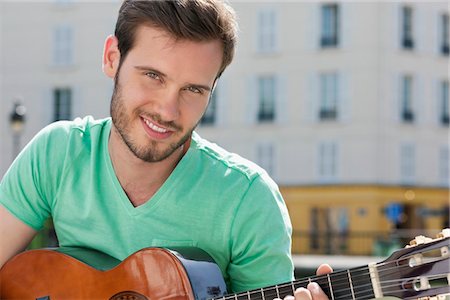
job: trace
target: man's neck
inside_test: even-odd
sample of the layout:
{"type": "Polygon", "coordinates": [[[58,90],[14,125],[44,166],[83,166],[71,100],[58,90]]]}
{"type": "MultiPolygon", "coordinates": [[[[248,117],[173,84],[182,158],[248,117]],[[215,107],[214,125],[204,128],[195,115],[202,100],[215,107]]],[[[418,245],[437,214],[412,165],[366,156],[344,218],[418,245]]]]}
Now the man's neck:
{"type": "Polygon", "coordinates": [[[121,138],[114,126],[112,124],[108,145],[109,152],[115,173],[123,189],[127,195],[131,203],[136,207],[145,203],[153,196],[164,183],[173,171],[180,160],[187,150],[188,143],[182,146],[164,160],[157,162],[146,162],[135,156],[121,138]]]}

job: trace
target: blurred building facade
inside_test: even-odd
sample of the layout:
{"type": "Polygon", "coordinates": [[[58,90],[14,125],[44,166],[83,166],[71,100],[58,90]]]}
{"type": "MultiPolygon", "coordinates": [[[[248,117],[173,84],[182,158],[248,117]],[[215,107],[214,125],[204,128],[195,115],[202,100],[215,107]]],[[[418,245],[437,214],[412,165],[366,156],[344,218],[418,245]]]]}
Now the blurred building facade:
{"type": "MultiPolygon", "coordinates": [[[[198,129],[200,134],[230,150],[254,161],[266,169],[279,185],[289,208],[294,228],[293,252],[370,254],[388,233],[409,230],[432,233],[449,224],[449,9],[446,2],[421,3],[417,2],[254,2],[230,1],[239,16],[240,40],[235,61],[221,78],[206,114],[198,129]]],[[[101,72],[101,54],[104,38],[112,32],[120,1],[89,3],[59,0],[43,3],[0,2],[0,111],[2,122],[0,126],[0,177],[4,174],[14,155],[12,136],[7,122],[15,98],[20,97],[27,108],[26,128],[22,138],[22,146],[40,129],[51,122],[89,114],[99,118],[108,116],[112,84],[101,72]]]]}

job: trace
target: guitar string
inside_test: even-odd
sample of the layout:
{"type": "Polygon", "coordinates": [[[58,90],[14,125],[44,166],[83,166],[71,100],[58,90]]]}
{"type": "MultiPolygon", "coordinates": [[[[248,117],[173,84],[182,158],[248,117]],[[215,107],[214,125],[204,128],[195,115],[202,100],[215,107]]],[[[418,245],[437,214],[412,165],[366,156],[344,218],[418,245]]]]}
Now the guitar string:
{"type": "MultiPolygon", "coordinates": [[[[278,285],[278,289],[292,288],[292,285],[297,286],[310,282],[310,281],[309,277],[305,279],[299,280],[287,283],[281,284],[278,285]]],[[[264,292],[268,293],[273,291],[277,288],[275,287],[269,287],[264,289],[263,288],[264,292]]],[[[250,294],[254,294],[256,295],[261,294],[261,290],[259,289],[257,290],[250,291],[250,294]]],[[[221,297],[215,299],[232,299],[236,297],[233,295],[228,295],[230,296],[225,296],[226,298],[221,297]]],[[[312,276],[314,277],[310,277],[312,282],[316,280],[316,279],[320,279],[321,276],[312,276]]],[[[239,297],[241,296],[245,296],[248,294],[246,293],[239,293],[235,294],[239,297]]],[[[336,275],[343,272],[341,271],[337,271],[333,273],[336,275]]],[[[367,269],[367,267],[360,267],[361,271],[367,269]]]]}
{"type": "MultiPolygon", "coordinates": [[[[299,285],[308,283],[311,281],[315,281],[319,280],[324,277],[320,275],[318,276],[314,276],[307,279],[292,282],[278,285],[278,289],[288,287],[290,290],[293,284],[299,286],[299,285]]],[[[379,275],[382,272],[384,276],[393,274],[398,273],[400,268],[410,268],[410,265],[401,265],[399,266],[395,265],[395,266],[388,268],[383,269],[378,271],[379,275]],[[389,273],[388,271],[394,271],[389,273]]],[[[345,290],[348,290],[348,283],[346,279],[339,280],[337,279],[333,281],[333,287],[336,293],[340,291],[339,288],[344,285],[337,282],[341,281],[345,281],[345,285],[345,290]]],[[[407,257],[406,258],[398,259],[397,260],[379,263],[374,266],[378,267],[392,264],[396,264],[403,261],[411,259],[407,257]]],[[[352,276],[352,280],[358,281],[357,280],[358,277],[367,277],[371,272],[364,272],[354,276],[352,276]]],[[[364,271],[368,270],[367,266],[362,267],[351,269],[349,270],[355,272],[359,270],[364,271]]],[[[270,287],[266,289],[263,289],[266,294],[274,290],[276,294],[276,287],[270,287]]],[[[341,271],[338,271],[331,274],[330,273],[331,277],[335,277],[341,273],[348,272],[345,270],[341,271]]],[[[235,299],[235,295],[231,296],[224,296],[228,298],[219,297],[214,299],[235,299]]],[[[253,291],[250,291],[250,294],[254,294],[256,295],[261,294],[261,289],[253,291]]],[[[389,281],[380,281],[380,286],[384,288],[383,284],[389,281]]],[[[367,284],[365,285],[372,286],[371,284],[367,284]]],[[[398,281],[401,282],[404,278],[398,281]]],[[[239,294],[235,294],[238,296],[241,296],[239,294]]],[[[370,289],[365,291],[371,291],[370,289]]],[[[362,293],[359,290],[358,293],[362,293]]]]}
{"type": "MultiPolygon", "coordinates": [[[[417,280],[417,276],[412,276],[414,277],[408,277],[400,279],[391,280],[387,280],[382,282],[382,292],[387,296],[389,296],[393,294],[391,293],[406,292],[417,292],[419,291],[415,288],[414,281],[417,280]],[[410,281],[410,283],[411,283],[409,288],[405,288],[404,284],[402,284],[406,281],[410,281]],[[399,283],[401,283],[403,288],[399,288],[399,283]],[[390,283],[392,284],[387,284],[390,283]]],[[[443,277],[449,275],[445,273],[443,274],[439,274],[431,276],[428,278],[435,279],[439,279],[443,277]]],[[[351,295],[352,294],[348,294],[347,296],[351,295]]],[[[430,288],[428,289],[432,289],[434,288],[430,288]]]]}
{"type": "MultiPolygon", "coordinates": [[[[395,280],[383,281],[383,285],[382,289],[384,296],[393,296],[395,292],[398,296],[403,296],[397,293],[414,292],[418,292],[412,284],[410,288],[397,288],[399,287],[398,283],[402,283],[402,280],[414,280],[418,277],[410,277],[408,278],[404,278],[401,280],[395,280]],[[388,285],[387,282],[396,283],[398,284],[392,284],[388,285]]],[[[364,290],[360,289],[354,293],[356,299],[361,299],[360,296],[369,296],[372,300],[372,288],[364,290]]],[[[340,299],[352,299],[354,295],[346,290],[346,294],[337,293],[333,296],[335,300],[340,299]]],[[[445,276],[448,274],[442,274],[436,275],[431,277],[437,278],[441,278],[441,276],[445,276]]],[[[371,284],[361,285],[364,286],[371,286],[371,284]]]]}
{"type": "MultiPolygon", "coordinates": [[[[388,294],[391,293],[405,292],[408,291],[413,292],[417,292],[414,286],[414,280],[417,280],[417,276],[412,277],[406,277],[401,279],[385,280],[379,283],[381,284],[383,294],[387,296],[393,296],[393,294],[388,294]],[[411,282],[410,288],[406,288],[403,284],[406,280],[411,282]],[[399,289],[399,283],[401,283],[403,287],[399,289]]],[[[339,297],[343,297],[343,299],[347,299],[351,298],[352,294],[348,292],[347,294],[339,295],[338,298],[335,297],[335,299],[340,299],[339,297]]],[[[441,274],[428,277],[432,279],[438,279],[443,277],[441,276],[445,276],[448,274],[441,274]]],[[[355,293],[355,295],[359,295],[363,292],[372,291],[372,289],[365,290],[360,290],[355,293]]],[[[371,286],[371,284],[366,284],[365,286],[371,286]]]]}
{"type": "MultiPolygon", "coordinates": [[[[392,284],[388,285],[385,283],[400,283],[404,281],[413,280],[417,279],[417,277],[407,277],[400,280],[388,280],[381,282],[385,285],[383,287],[383,291],[386,295],[386,291],[388,293],[408,292],[407,291],[413,292],[417,292],[417,291],[412,284],[410,288],[404,288],[398,289],[398,284],[392,284]],[[390,288],[397,288],[395,289],[388,289],[390,288]]],[[[372,299],[372,288],[364,290],[362,289],[357,290],[354,295],[358,300],[362,296],[366,296],[371,297],[366,299],[372,299]]],[[[275,293],[272,295],[266,293],[263,295],[259,295],[257,291],[251,291],[249,295],[255,294],[256,297],[252,296],[251,295],[251,299],[259,300],[263,300],[265,296],[269,296],[277,297],[277,294],[275,293]]],[[[339,295],[335,295],[334,298],[335,300],[342,299],[350,299],[354,297],[352,293],[347,293],[345,294],[339,293],[339,295]]],[[[236,299],[235,296],[225,296],[218,298],[213,299],[236,299]]],[[[444,273],[439,275],[429,276],[435,279],[442,278],[442,276],[448,275],[444,273]]],[[[348,288],[340,291],[344,291],[348,292],[348,288]]],[[[371,286],[371,284],[365,284],[364,286],[371,286]]],[[[244,296],[244,294],[240,295],[236,295],[239,297],[244,296]]],[[[385,296],[394,295],[392,294],[388,294],[385,296]]]]}
{"type": "MultiPolygon", "coordinates": [[[[397,263],[405,262],[411,258],[408,257],[396,260],[377,264],[375,265],[377,268],[384,267],[384,268],[377,270],[378,274],[383,276],[390,275],[397,273],[402,269],[405,268],[407,269],[410,268],[409,264],[397,265],[397,263]],[[396,264],[391,267],[385,267],[393,264],[396,264]]],[[[343,281],[346,287],[348,284],[347,276],[343,276],[339,275],[339,273],[347,273],[347,270],[342,270],[337,272],[331,273],[330,276],[333,277],[341,276],[341,277],[333,279],[333,287],[339,287],[338,283],[343,281]]],[[[359,277],[366,276],[370,275],[370,271],[366,271],[368,272],[363,272],[352,276],[351,279],[357,281],[359,277]]],[[[363,270],[364,271],[368,270],[368,267],[359,267],[361,268],[350,269],[351,272],[355,272],[359,270],[363,270]]],[[[310,278],[312,281],[319,280],[324,276],[315,276],[310,278]]],[[[446,258],[444,259],[437,259],[433,261],[428,261],[427,263],[438,261],[444,261],[450,258],[446,258]]],[[[303,281],[304,284],[307,280],[309,283],[309,279],[303,281]]],[[[302,283],[302,281],[298,281],[297,283],[302,283]]]]}
{"type": "MultiPolygon", "coordinates": [[[[292,285],[298,285],[319,279],[324,276],[313,276],[313,277],[303,280],[296,281],[289,283],[279,285],[278,288],[292,287],[292,285]]],[[[407,265],[398,266],[396,265],[390,268],[386,268],[378,271],[378,273],[385,273],[382,275],[388,275],[387,271],[391,270],[395,271],[390,273],[391,275],[399,271],[398,268],[411,268],[407,265]]],[[[403,261],[409,260],[410,256],[405,258],[379,263],[375,265],[376,267],[385,266],[391,264],[396,264],[403,261]]],[[[353,280],[357,280],[357,277],[366,276],[371,272],[364,272],[360,274],[352,277],[353,280]]],[[[362,271],[368,270],[368,267],[363,267],[351,269],[351,271],[355,272],[359,270],[364,270],[362,271]]],[[[333,287],[338,290],[340,285],[336,283],[339,281],[335,280],[333,283],[333,287]]],[[[336,277],[340,273],[347,271],[339,271],[331,274],[332,277],[336,277]]],[[[272,290],[277,289],[275,287],[265,289],[265,292],[268,293],[272,290]]],[[[261,290],[250,292],[253,294],[257,294],[261,293],[261,290]]],[[[347,286],[348,285],[346,280],[344,280],[346,289],[348,289],[347,286]]],[[[231,295],[229,299],[235,298],[236,297],[231,295]]],[[[437,258],[437,262],[438,261],[443,259],[437,258]]],[[[380,280],[380,285],[384,284],[380,280]]],[[[218,298],[221,299],[228,299],[226,298],[218,298]]],[[[238,295],[240,294],[235,294],[238,295]]]]}
{"type": "MultiPolygon", "coordinates": [[[[385,268],[377,271],[381,275],[391,275],[403,268],[410,268],[410,265],[403,265],[397,266],[396,264],[402,261],[408,260],[408,258],[398,260],[385,263],[381,263],[375,266],[379,267],[382,266],[386,266],[390,264],[395,264],[395,265],[389,268],[385,268]]],[[[338,288],[344,284],[346,288],[348,287],[347,270],[340,270],[329,275],[333,278],[333,288],[338,288]],[[345,276],[342,276],[342,273],[345,273],[345,276]],[[344,282],[341,285],[340,282],[344,282]]],[[[360,278],[367,277],[370,273],[367,266],[358,268],[350,269],[351,272],[364,271],[350,277],[356,281],[360,278]]],[[[322,275],[314,276],[310,278],[293,282],[298,285],[304,283],[309,283],[310,279],[313,281],[320,281],[326,279],[322,275]]],[[[285,286],[289,286],[293,283],[287,283],[282,285],[278,285],[281,287],[285,286]]]]}
{"type": "MultiPolygon", "coordinates": [[[[395,287],[398,285],[388,285],[385,283],[392,283],[396,282],[401,283],[405,281],[413,279],[417,279],[417,275],[416,277],[407,278],[403,278],[398,280],[390,280],[380,281],[380,285],[384,291],[385,290],[391,287],[395,287]]],[[[369,293],[370,296],[373,290],[371,282],[367,284],[361,285],[360,284],[358,289],[354,294],[360,296],[369,293]],[[370,289],[361,289],[361,287],[365,287],[370,285],[370,289]]],[[[263,299],[262,293],[259,290],[255,291],[250,291],[250,295],[254,295],[256,298],[252,296],[251,300],[252,299],[263,299]]],[[[273,292],[273,296],[275,297],[277,296],[276,291],[272,291],[276,288],[269,288],[265,290],[265,296],[270,296],[269,293],[273,292]]],[[[335,284],[332,286],[336,289],[334,294],[338,294],[342,291],[348,291],[348,285],[345,286],[345,289],[337,289],[335,284]]],[[[343,300],[344,299],[348,299],[349,296],[353,295],[349,293],[344,295],[339,295],[338,297],[344,296],[343,300]]],[[[228,296],[225,298],[217,298],[220,299],[236,299],[235,296],[228,296]]],[[[440,278],[448,274],[442,274],[440,275],[435,275],[434,278],[440,278]]],[[[282,288],[291,285],[286,284],[284,285],[278,286],[282,288]]],[[[405,291],[409,289],[402,288],[404,289],[397,290],[396,291],[405,291]]],[[[243,294],[241,295],[237,294],[238,297],[243,296],[243,294]]],[[[408,290],[416,291],[412,288],[408,290]]],[[[391,290],[389,291],[391,292],[396,290],[391,290]]],[[[335,297],[336,300],[340,298],[335,297]]]]}

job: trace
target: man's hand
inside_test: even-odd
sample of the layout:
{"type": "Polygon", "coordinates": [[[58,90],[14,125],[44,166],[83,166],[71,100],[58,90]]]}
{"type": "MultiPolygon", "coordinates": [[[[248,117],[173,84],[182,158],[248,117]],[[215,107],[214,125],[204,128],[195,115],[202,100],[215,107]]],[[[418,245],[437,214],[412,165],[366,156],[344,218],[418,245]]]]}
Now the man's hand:
{"type": "MultiPolygon", "coordinates": [[[[288,296],[283,299],[285,300],[327,300],[329,299],[326,294],[325,294],[317,283],[313,282],[308,284],[307,288],[298,288],[295,292],[294,296],[288,296]]],[[[323,275],[329,273],[333,271],[331,267],[327,264],[321,264],[317,270],[316,275],[323,275]]],[[[273,299],[276,300],[282,300],[280,299],[273,299]]]]}

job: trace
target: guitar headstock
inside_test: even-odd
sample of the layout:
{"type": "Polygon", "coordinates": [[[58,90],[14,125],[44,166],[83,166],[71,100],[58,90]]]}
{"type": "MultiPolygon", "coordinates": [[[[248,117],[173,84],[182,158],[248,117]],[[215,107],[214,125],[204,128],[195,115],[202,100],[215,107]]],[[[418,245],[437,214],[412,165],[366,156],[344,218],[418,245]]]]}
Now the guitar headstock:
{"type": "Polygon", "coordinates": [[[412,240],[410,244],[403,249],[395,251],[391,256],[381,263],[376,265],[379,281],[380,288],[384,296],[392,296],[404,299],[418,299],[423,300],[430,299],[450,299],[450,229],[445,229],[433,239],[423,236],[419,236],[412,240]]]}

